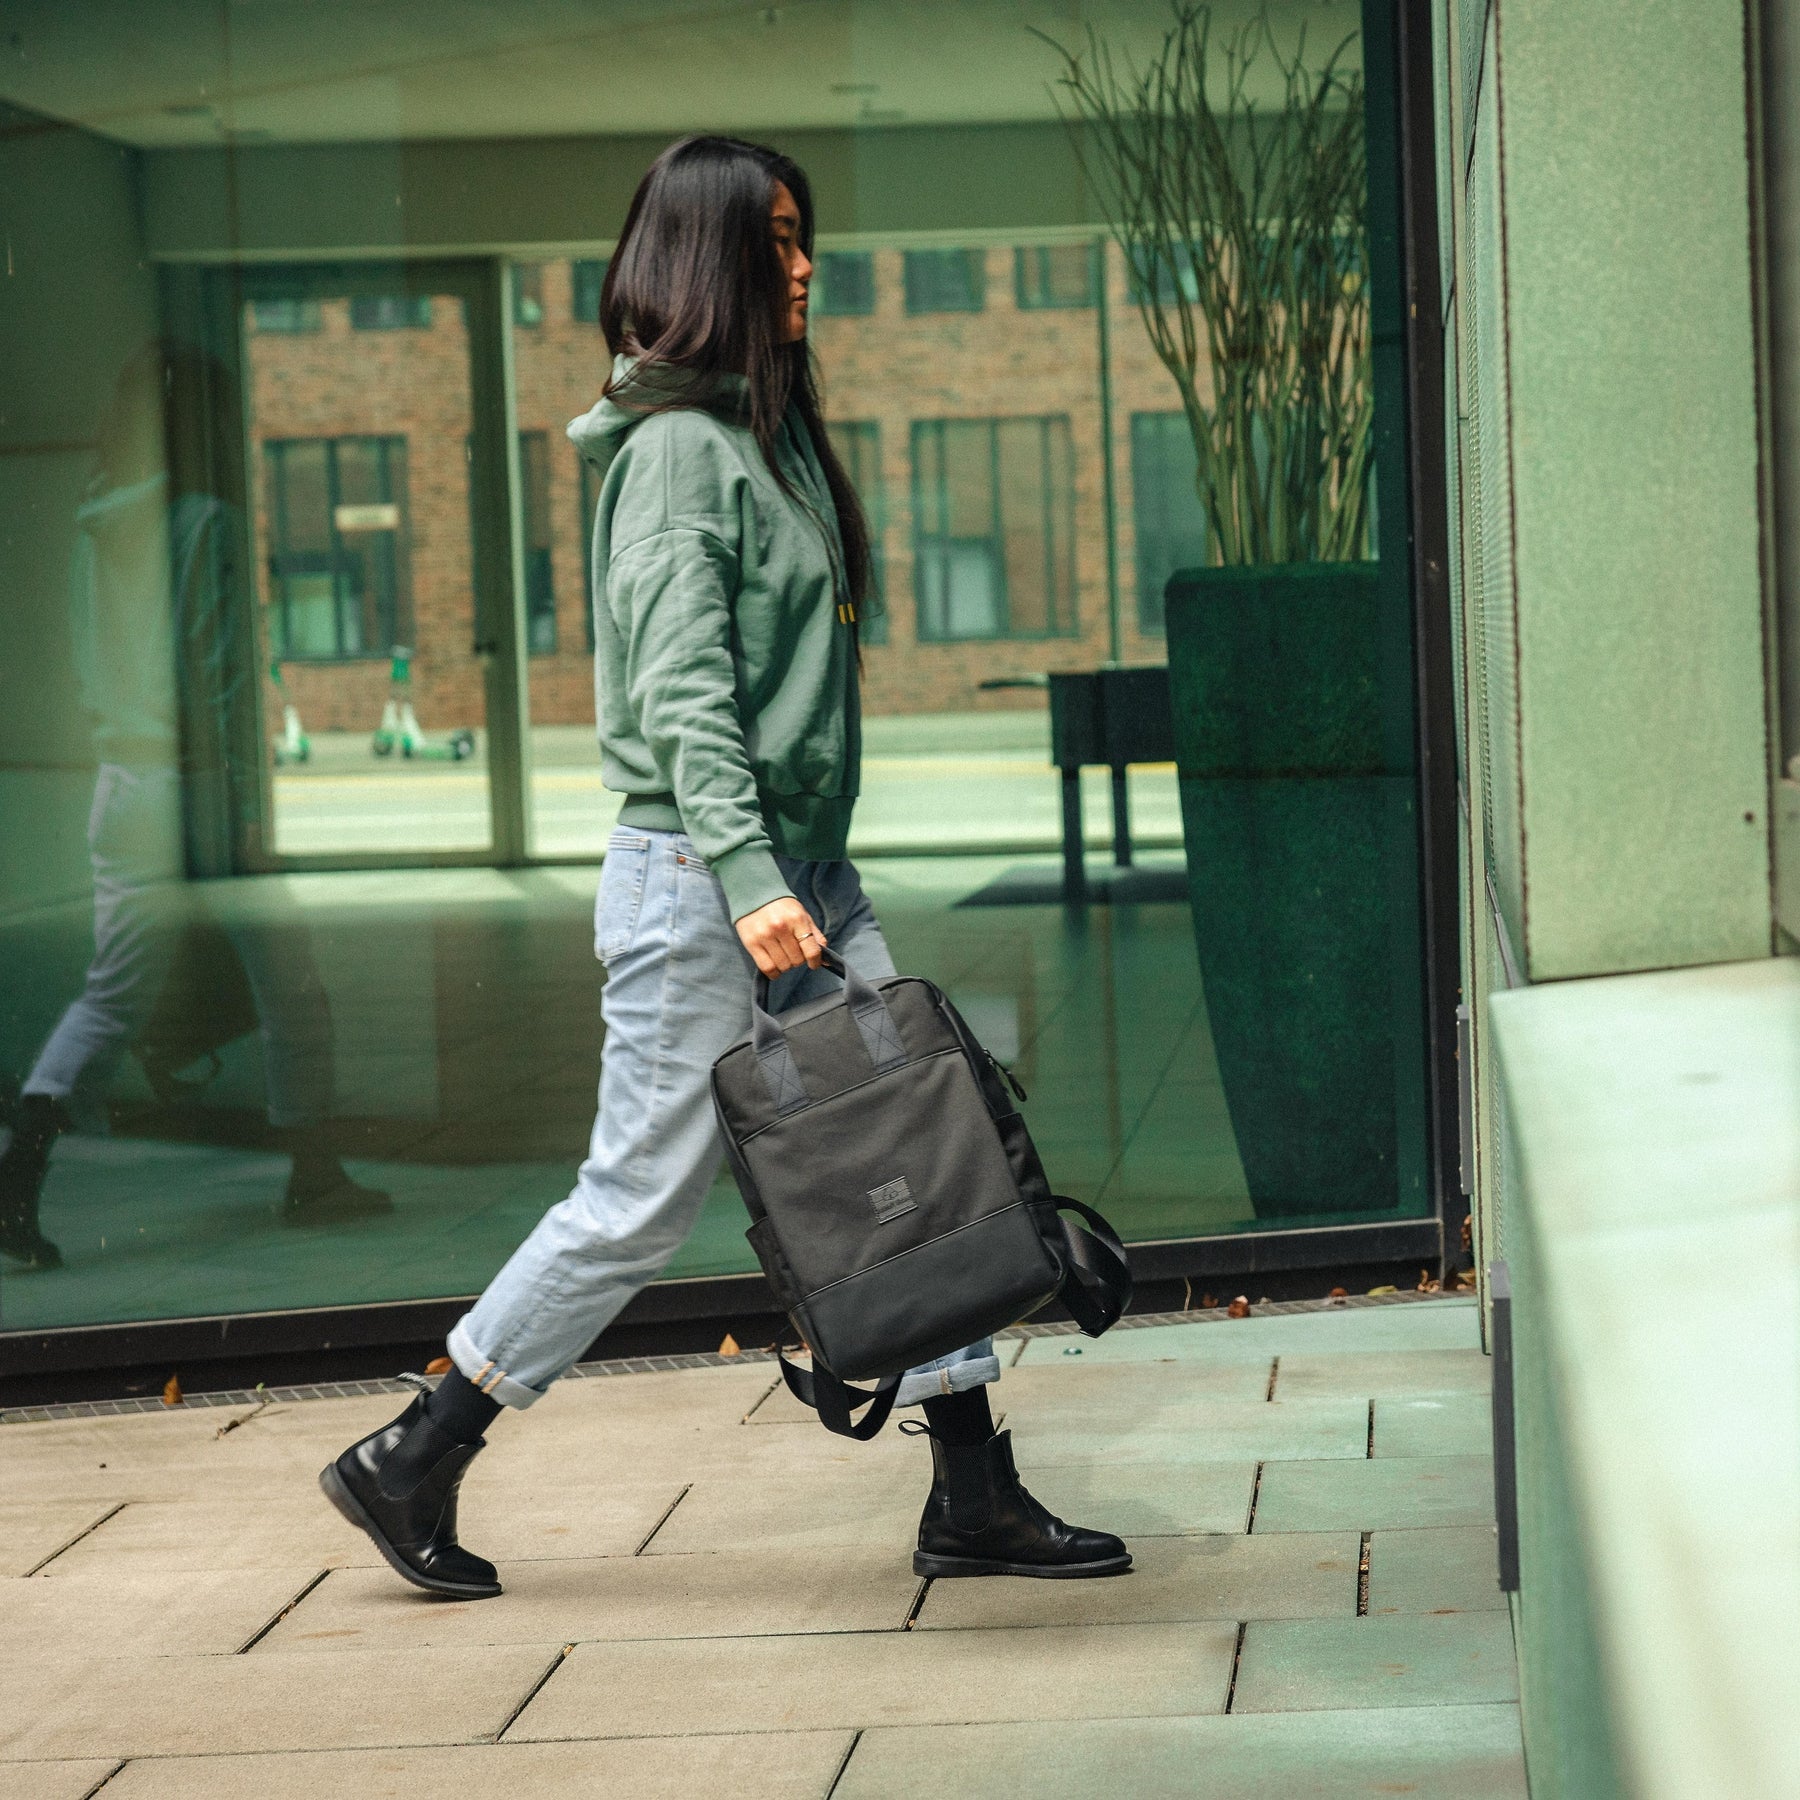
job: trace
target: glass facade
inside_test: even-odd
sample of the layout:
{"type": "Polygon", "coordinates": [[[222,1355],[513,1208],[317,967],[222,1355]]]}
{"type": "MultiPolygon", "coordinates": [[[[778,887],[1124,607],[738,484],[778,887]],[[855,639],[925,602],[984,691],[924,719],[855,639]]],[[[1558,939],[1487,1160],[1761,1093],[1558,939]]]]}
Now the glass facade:
{"type": "MultiPolygon", "coordinates": [[[[381,3],[302,58],[265,8],[170,26],[154,83],[99,55],[100,25],[72,8],[8,69],[0,164],[12,242],[0,428],[0,529],[12,578],[9,701],[0,714],[0,1118],[10,1122],[0,1207],[32,1202],[61,1267],[0,1258],[0,1331],[474,1293],[568,1181],[588,1142],[602,1039],[589,909],[618,798],[602,788],[594,732],[588,563],[596,484],[563,435],[607,376],[598,295],[633,186],[659,148],[703,118],[732,117],[809,167],[820,207],[813,342],[835,443],[871,519],[879,600],[864,628],[866,756],[853,848],[903,967],[936,978],[1033,1095],[1027,1112],[1054,1179],[1140,1241],[1423,1215],[1428,1209],[1418,1059],[1389,1053],[1401,1121],[1373,1198],[1254,1193],[1234,1122],[1234,1051],[1215,1035],[1195,932],[1181,786],[1166,747],[1128,772],[1133,866],[1108,873],[1113,824],[1104,756],[1079,778],[1094,904],[1064,907],[1048,678],[1168,664],[1162,589],[1176,569],[1213,560],[1186,411],[1139,309],[1145,296],[1047,93],[1057,59],[1007,7],[846,3],[694,19],[527,5],[469,9],[424,39],[381,3]],[[927,39],[963,74],[922,79],[910,45],[927,39]]],[[[748,1272],[741,1203],[722,1180],[671,1278],[748,1272]]],[[[1092,11],[1120,52],[1154,53],[1168,10],[1150,1],[1092,11]]],[[[1395,966],[1418,954],[1404,847],[1388,873],[1395,966]]]]}

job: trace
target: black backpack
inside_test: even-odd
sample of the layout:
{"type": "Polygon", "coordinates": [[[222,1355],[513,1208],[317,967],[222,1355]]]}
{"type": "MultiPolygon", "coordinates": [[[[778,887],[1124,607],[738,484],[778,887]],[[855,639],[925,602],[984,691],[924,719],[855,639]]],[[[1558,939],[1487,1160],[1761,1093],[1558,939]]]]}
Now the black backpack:
{"type": "Polygon", "coordinates": [[[732,1170],[753,1220],[747,1235],[776,1296],[813,1354],[811,1375],[781,1359],[787,1386],[835,1432],[871,1438],[888,1417],[903,1371],[981,1339],[1059,1299],[1090,1337],[1104,1333],[1129,1304],[1132,1282],[1121,1243],[1096,1210],[1053,1193],[1012,1094],[1024,1091],[979,1043],[944,994],[928,980],[898,975],[870,984],[827,951],[825,964],[844,979],[844,991],[772,1015],[766,978],[756,979],[752,1032],[717,1059],[712,1072],[712,1095],[732,1170]],[[1062,1218],[1065,1209],[1081,1215],[1091,1232],[1062,1218]],[[845,1383],[871,1377],[876,1387],[860,1391],[845,1383]]]}

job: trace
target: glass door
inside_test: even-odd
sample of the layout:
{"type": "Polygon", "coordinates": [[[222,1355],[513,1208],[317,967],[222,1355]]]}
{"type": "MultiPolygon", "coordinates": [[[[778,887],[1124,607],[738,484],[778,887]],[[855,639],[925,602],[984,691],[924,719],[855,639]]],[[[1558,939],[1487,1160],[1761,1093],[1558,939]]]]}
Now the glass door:
{"type": "Polygon", "coordinates": [[[515,860],[524,852],[517,800],[518,707],[507,704],[517,639],[508,516],[518,472],[497,423],[504,408],[479,404],[482,388],[503,389],[503,343],[493,324],[494,264],[417,264],[245,271],[228,277],[235,291],[229,311],[243,400],[248,543],[261,721],[261,822],[250,866],[408,861],[515,860]]]}

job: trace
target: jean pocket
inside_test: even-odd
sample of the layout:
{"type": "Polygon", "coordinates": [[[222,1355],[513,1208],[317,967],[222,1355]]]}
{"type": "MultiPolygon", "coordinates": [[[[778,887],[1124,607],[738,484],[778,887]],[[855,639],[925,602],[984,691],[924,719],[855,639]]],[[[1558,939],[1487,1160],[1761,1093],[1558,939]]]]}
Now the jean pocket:
{"type": "Polygon", "coordinates": [[[603,863],[596,912],[595,954],[604,965],[629,948],[641,911],[649,864],[651,846],[648,838],[616,832],[610,840],[603,863]]]}

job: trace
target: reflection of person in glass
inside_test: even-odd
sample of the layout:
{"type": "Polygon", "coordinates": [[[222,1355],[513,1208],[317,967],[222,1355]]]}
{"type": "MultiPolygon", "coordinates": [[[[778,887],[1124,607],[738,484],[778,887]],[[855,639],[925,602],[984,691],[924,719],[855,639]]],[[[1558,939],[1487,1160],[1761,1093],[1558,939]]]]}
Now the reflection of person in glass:
{"type": "MultiPolygon", "coordinates": [[[[602,292],[601,324],[616,361],[602,400],[569,434],[602,472],[593,558],[598,703],[606,783],[629,795],[604,861],[595,917],[606,1027],[598,1120],[573,1193],[548,1213],[449,1336],[453,1371],[389,1425],[347,1450],[320,1475],[326,1493],[404,1578],[429,1591],[475,1599],[500,1593],[494,1566],[456,1543],[456,1488],[495,1416],[536,1403],[692,1231],[723,1154],[709,1096],[711,1063],[749,1028],[754,975],[771,978],[776,1007],[835,989],[821,965],[826,939],[858,975],[891,976],[894,964],[846,847],[859,766],[857,616],[870,572],[868,529],[824,429],[805,337],[813,221],[807,180],[786,156],[733,140],[697,137],[669,148],[640,184],[602,292]]],[[[934,1462],[914,1568],[937,1577],[999,1573],[1066,1577],[1118,1573],[1132,1560],[1116,1536],[1065,1525],[1025,1491],[985,1395],[1000,1366],[987,1340],[907,1372],[896,1400],[923,1406],[934,1462]]]]}
{"type": "MultiPolygon", "coordinates": [[[[233,638],[239,611],[227,507],[211,493],[176,491],[165,455],[164,404],[181,381],[201,388],[207,371],[194,354],[151,343],[124,365],[100,429],[95,477],[79,510],[71,598],[76,671],[99,765],[87,831],[94,886],[94,953],[81,994],[65,1010],[24,1083],[0,1165],[0,1252],[32,1268],[58,1269],[62,1254],[40,1227],[39,1202],[56,1138],[80,1122],[103,1126],[105,1087],[124,1053],[137,1041],[162,998],[185,923],[194,916],[183,887],[183,784],[201,763],[216,765],[230,739],[228,717],[245,692],[233,638]]],[[[226,929],[248,983],[261,1033],[271,1127],[294,1160],[282,1209],[288,1221],[302,1224],[391,1208],[386,1195],[354,1185],[319,1132],[332,1100],[332,1038],[326,996],[301,934],[233,924],[226,929]]]]}

